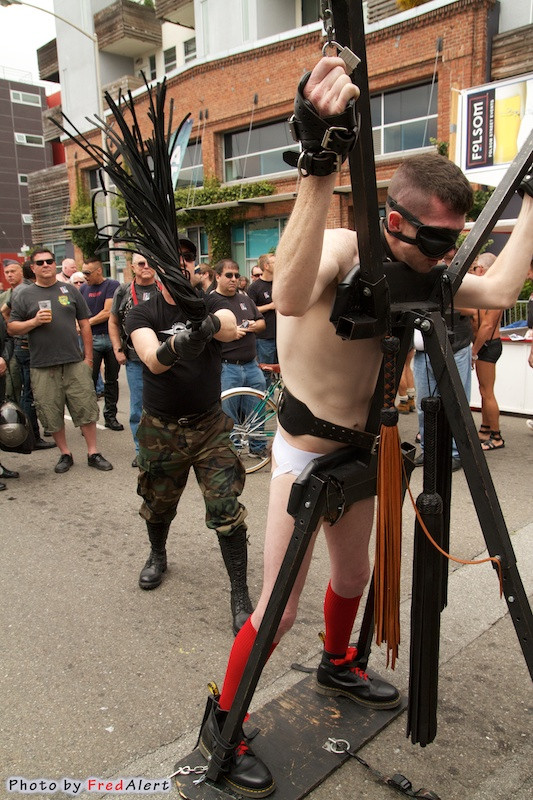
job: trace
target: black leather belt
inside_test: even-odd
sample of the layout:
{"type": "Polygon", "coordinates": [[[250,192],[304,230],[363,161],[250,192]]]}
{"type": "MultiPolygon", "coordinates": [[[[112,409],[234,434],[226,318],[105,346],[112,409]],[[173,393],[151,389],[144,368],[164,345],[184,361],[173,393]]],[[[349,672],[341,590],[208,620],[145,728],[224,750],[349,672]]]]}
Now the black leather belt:
{"type": "Polygon", "coordinates": [[[222,363],[226,364],[239,365],[245,365],[247,364],[252,363],[253,359],[245,361],[241,360],[234,360],[222,359],[222,363]]]}
{"type": "Polygon", "coordinates": [[[180,425],[182,427],[192,427],[207,418],[221,408],[220,402],[217,402],[208,409],[206,411],[191,415],[183,416],[178,418],[165,415],[158,413],[152,414],[163,421],[180,425]]]}
{"type": "Polygon", "coordinates": [[[315,417],[308,407],[301,401],[296,398],[284,387],[278,406],[278,419],[283,428],[290,434],[295,436],[306,435],[311,435],[345,444],[356,446],[373,453],[379,441],[379,437],[366,431],[361,431],[334,424],[322,419],[315,417]]]}

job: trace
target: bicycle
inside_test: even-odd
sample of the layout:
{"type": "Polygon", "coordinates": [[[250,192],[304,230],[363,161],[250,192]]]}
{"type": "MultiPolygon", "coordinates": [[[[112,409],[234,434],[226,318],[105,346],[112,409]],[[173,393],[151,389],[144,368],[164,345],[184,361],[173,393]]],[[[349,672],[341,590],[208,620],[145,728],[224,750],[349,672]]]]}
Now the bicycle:
{"type": "Polygon", "coordinates": [[[272,372],[272,380],[265,393],[249,387],[237,387],[226,390],[221,394],[221,401],[229,400],[233,402],[236,413],[232,418],[237,417],[239,421],[235,422],[230,437],[236,449],[245,468],[246,474],[257,472],[270,462],[272,445],[277,426],[277,410],[280,393],[283,387],[279,364],[258,364],[262,371],[272,372]]]}

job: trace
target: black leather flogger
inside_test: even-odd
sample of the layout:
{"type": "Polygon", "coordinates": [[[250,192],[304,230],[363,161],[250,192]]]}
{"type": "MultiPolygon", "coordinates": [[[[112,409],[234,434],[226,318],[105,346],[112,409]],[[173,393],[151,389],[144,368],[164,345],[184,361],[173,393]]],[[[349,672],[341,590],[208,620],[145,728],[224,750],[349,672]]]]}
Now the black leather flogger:
{"type": "Polygon", "coordinates": [[[350,100],[343,113],[323,118],[318,115],[312,103],[304,98],[303,92],[311,74],[307,72],[300,82],[295,96],[294,113],[289,119],[289,125],[294,140],[302,144],[302,153],[290,151],[283,152],[283,160],[291,166],[297,167],[302,176],[312,175],[319,176],[328,175],[339,169],[341,165],[355,145],[359,131],[359,118],[354,100],[350,100]]]}

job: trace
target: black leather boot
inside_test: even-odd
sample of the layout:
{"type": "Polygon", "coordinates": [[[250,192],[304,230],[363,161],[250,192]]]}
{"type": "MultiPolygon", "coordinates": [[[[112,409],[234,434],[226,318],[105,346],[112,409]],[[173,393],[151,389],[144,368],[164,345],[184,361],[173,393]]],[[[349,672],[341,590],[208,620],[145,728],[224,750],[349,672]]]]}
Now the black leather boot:
{"type": "Polygon", "coordinates": [[[163,573],[167,570],[166,542],[170,526],[170,523],[156,523],[146,522],[151,548],[149,556],[139,576],[139,584],[140,588],[147,590],[153,589],[160,585],[163,578],[163,573]]]}
{"type": "Polygon", "coordinates": [[[218,536],[222,556],[230,579],[231,593],[231,611],[233,619],[233,633],[237,634],[252,612],[253,608],[248,592],[247,579],[247,551],[246,528],[242,525],[231,536],[218,536]]]}
{"type": "Polygon", "coordinates": [[[395,708],[400,702],[400,693],[393,685],[377,678],[372,678],[357,666],[355,648],[349,648],[344,658],[328,653],[324,650],[321,662],[317,670],[316,683],[316,691],[320,694],[328,696],[335,696],[342,695],[364,706],[380,709],[395,708]]]}
{"type": "MultiPolygon", "coordinates": [[[[261,759],[257,757],[249,746],[242,730],[240,740],[226,760],[222,762],[220,780],[236,792],[247,797],[262,798],[271,794],[275,788],[275,783],[268,768],[261,759]]],[[[212,756],[216,743],[221,741],[221,731],[228,713],[219,708],[218,695],[209,698],[198,744],[201,753],[207,760],[212,756]]]]}

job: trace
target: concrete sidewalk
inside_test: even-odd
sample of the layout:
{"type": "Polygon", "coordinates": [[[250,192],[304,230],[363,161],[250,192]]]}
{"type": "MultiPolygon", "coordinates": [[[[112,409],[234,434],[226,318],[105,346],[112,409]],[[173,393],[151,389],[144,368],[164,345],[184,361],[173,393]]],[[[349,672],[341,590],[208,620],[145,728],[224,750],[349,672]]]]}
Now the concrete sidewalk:
{"type": "MultiPolygon", "coordinates": [[[[3,464],[22,473],[0,496],[1,529],[4,563],[0,628],[4,646],[0,688],[2,695],[1,786],[8,776],[55,778],[122,777],[137,775],[156,779],[171,774],[175,761],[193,749],[205,703],[208,680],[222,681],[231,642],[228,582],[214,535],[205,529],[201,498],[194,480],[190,479],[169,539],[169,569],[159,590],[142,593],[136,582],[147,552],[146,532],[140,518],[130,434],[99,431],[99,447],[116,469],[106,474],[87,468],[82,438],[70,426],[67,431],[76,464],[66,476],[53,474],[58,451],[43,451],[28,456],[1,454],[3,464]]],[[[404,773],[416,788],[428,787],[446,800],[531,800],[533,761],[530,679],[505,602],[499,598],[497,578],[491,565],[450,565],[449,604],[443,614],[437,740],[425,749],[406,740],[404,714],[359,753],[383,774],[404,773]]],[[[487,457],[527,593],[533,596],[533,506],[531,499],[533,436],[521,418],[501,417],[506,448],[487,457]]],[[[290,668],[294,661],[316,667],[321,647],[317,634],[323,627],[322,606],[329,565],[323,539],[318,539],[297,622],[265,668],[251,707],[259,707],[303,677],[290,668]]],[[[463,472],[454,473],[451,521],[451,553],[465,559],[481,558],[485,547],[463,472]]],[[[261,587],[263,537],[269,482],[267,471],[250,476],[242,498],[249,512],[250,552],[249,582],[255,600],[261,587]]],[[[315,800],[395,797],[393,789],[379,784],[356,761],[345,764],[309,795],[315,800]]],[[[397,672],[385,674],[383,654],[376,648],[370,664],[405,691],[407,686],[413,514],[406,500],[401,594],[402,642],[397,672]]],[[[416,414],[400,418],[401,436],[412,443],[416,430],[416,414]]],[[[127,424],[127,394],[122,387],[118,419],[127,424]]],[[[414,497],[421,491],[421,469],[417,469],[411,480],[414,497]]],[[[4,789],[0,798],[15,797],[4,789]]]]}

